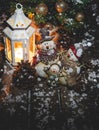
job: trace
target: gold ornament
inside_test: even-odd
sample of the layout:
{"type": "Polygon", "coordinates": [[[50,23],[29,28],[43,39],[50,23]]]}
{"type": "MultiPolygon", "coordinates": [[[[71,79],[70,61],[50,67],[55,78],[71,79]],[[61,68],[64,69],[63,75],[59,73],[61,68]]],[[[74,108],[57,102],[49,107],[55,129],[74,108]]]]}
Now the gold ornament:
{"type": "Polygon", "coordinates": [[[84,18],[84,14],[79,12],[79,13],[76,14],[76,19],[75,17],[76,21],[81,22],[82,22],[84,18]]]}
{"type": "Polygon", "coordinates": [[[55,7],[56,5],[56,11],[57,9],[58,13],[61,13],[67,10],[68,6],[68,4],[61,0],[60,0],[56,3],[55,7]]]}
{"type": "Polygon", "coordinates": [[[46,4],[42,3],[37,6],[35,12],[36,10],[36,14],[39,14],[46,15],[48,11],[48,6],[47,8],[46,4]]]}
{"type": "Polygon", "coordinates": [[[32,12],[29,12],[28,14],[28,18],[33,19],[34,15],[32,12]]]}

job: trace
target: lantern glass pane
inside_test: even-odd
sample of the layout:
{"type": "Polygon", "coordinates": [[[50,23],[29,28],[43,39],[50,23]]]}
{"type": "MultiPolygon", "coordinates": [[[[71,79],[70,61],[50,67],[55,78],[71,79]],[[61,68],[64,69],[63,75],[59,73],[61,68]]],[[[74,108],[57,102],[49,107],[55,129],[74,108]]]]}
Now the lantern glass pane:
{"type": "Polygon", "coordinates": [[[9,61],[12,61],[12,56],[11,47],[11,43],[10,39],[6,38],[6,56],[9,61]]]}
{"type": "Polygon", "coordinates": [[[14,44],[14,48],[15,56],[15,60],[16,64],[17,62],[21,62],[22,59],[23,61],[23,46],[22,42],[18,41],[17,40],[14,44]]]}
{"type": "Polygon", "coordinates": [[[32,52],[33,52],[33,34],[30,38],[29,50],[32,52]]]}
{"type": "Polygon", "coordinates": [[[34,34],[30,37],[29,44],[29,61],[31,61],[33,56],[35,55],[35,34],[34,34]]]}

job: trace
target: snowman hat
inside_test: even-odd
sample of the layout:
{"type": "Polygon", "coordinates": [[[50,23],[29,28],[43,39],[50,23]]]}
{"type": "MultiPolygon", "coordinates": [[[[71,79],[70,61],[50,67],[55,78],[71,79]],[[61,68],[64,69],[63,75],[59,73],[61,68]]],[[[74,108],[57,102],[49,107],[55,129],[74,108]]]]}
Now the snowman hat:
{"type": "Polygon", "coordinates": [[[45,38],[40,40],[37,44],[41,44],[46,41],[50,41],[55,37],[53,36],[48,36],[45,38]]]}
{"type": "Polygon", "coordinates": [[[76,57],[78,60],[82,55],[83,51],[82,48],[78,48],[78,49],[73,45],[69,48],[71,49],[73,53],[76,57]]]}

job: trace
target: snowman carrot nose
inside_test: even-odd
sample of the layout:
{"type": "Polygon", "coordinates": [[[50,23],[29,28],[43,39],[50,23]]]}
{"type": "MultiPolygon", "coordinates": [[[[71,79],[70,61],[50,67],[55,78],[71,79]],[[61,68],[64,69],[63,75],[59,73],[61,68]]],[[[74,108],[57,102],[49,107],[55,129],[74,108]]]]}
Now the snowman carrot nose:
{"type": "Polygon", "coordinates": [[[49,49],[49,46],[46,46],[46,49],[49,49]]]}

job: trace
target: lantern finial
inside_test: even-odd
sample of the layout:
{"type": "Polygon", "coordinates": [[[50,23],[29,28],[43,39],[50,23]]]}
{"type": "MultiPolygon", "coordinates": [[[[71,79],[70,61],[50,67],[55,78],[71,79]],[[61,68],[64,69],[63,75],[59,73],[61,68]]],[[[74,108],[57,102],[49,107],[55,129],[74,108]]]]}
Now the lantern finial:
{"type": "Polygon", "coordinates": [[[22,11],[23,7],[20,3],[19,3],[16,4],[16,9],[21,9],[22,11]]]}

